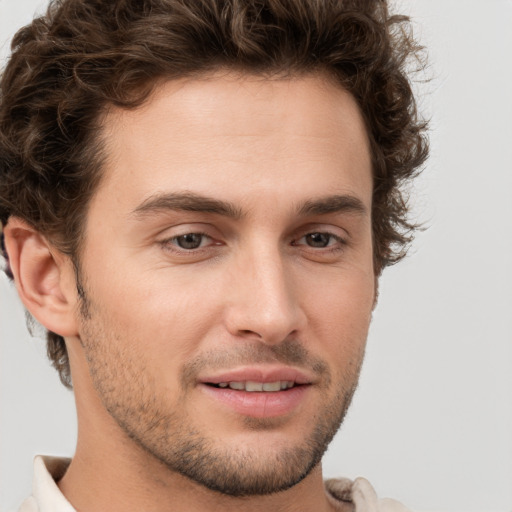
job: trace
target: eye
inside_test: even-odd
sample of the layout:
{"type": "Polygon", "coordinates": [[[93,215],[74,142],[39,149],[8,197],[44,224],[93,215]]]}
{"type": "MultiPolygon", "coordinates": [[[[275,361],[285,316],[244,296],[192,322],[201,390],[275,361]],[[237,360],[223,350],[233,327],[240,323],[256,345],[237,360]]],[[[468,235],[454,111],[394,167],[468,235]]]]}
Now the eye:
{"type": "Polygon", "coordinates": [[[296,241],[293,242],[293,245],[306,245],[313,248],[326,248],[336,246],[344,245],[344,240],[340,237],[331,233],[325,232],[313,232],[305,235],[296,241]]]}
{"type": "Polygon", "coordinates": [[[189,251],[202,248],[212,243],[212,239],[208,235],[201,233],[187,233],[182,235],[176,236],[164,241],[164,244],[179,248],[184,250],[189,251]]]}
{"type": "Polygon", "coordinates": [[[304,237],[305,241],[309,246],[314,247],[323,248],[329,246],[333,240],[332,234],[324,233],[310,233],[304,237]]]}

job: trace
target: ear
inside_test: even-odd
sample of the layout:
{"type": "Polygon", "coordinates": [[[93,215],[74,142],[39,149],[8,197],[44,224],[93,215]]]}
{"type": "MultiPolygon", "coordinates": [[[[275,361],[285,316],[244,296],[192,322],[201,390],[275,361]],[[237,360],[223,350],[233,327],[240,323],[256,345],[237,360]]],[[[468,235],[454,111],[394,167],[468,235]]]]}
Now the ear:
{"type": "Polygon", "coordinates": [[[76,312],[77,298],[73,265],[69,257],[59,251],[42,235],[35,229],[24,221],[12,216],[4,228],[5,245],[18,294],[26,308],[39,323],[49,330],[62,336],[75,336],[77,332],[76,312]]]}

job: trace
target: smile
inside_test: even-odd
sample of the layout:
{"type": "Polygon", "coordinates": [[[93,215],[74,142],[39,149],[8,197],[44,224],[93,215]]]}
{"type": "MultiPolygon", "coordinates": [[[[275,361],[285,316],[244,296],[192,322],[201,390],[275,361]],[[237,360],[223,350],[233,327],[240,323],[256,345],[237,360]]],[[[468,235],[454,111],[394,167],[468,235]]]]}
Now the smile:
{"type": "Polygon", "coordinates": [[[270,366],[266,365],[260,366],[259,365],[228,370],[212,375],[201,375],[198,384],[201,391],[220,408],[248,417],[264,418],[283,417],[301,409],[316,386],[317,379],[311,372],[286,366],[278,365],[270,366]]]}
{"type": "Polygon", "coordinates": [[[221,382],[217,384],[211,384],[212,386],[220,388],[228,388],[234,390],[252,392],[278,392],[293,388],[296,385],[294,381],[282,380],[284,381],[267,382],[245,381],[241,381],[221,382]]]}

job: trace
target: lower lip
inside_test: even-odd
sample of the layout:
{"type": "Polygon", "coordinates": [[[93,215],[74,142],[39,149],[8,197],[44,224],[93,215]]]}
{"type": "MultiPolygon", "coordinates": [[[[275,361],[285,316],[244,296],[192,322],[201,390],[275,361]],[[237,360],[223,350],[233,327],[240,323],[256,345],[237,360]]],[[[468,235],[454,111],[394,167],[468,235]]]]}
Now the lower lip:
{"type": "Polygon", "coordinates": [[[306,393],[310,386],[308,385],[302,385],[294,387],[285,391],[269,392],[255,392],[239,391],[228,388],[218,388],[207,385],[201,385],[201,389],[211,397],[223,404],[227,406],[232,410],[240,414],[256,418],[271,418],[281,416],[288,414],[298,407],[304,399],[306,393]]]}

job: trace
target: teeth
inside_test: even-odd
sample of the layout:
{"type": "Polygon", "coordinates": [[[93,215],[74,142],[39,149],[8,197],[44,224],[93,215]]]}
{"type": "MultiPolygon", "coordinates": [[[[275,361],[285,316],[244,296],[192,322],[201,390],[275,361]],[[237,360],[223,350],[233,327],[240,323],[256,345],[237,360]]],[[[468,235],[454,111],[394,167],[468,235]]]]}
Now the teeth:
{"type": "Polygon", "coordinates": [[[230,382],[224,382],[217,384],[221,388],[225,388],[229,387],[230,389],[251,392],[276,392],[294,387],[295,383],[294,381],[280,381],[261,383],[263,382],[247,381],[242,381],[240,382],[234,381],[230,382]]]}
{"type": "Polygon", "coordinates": [[[279,381],[271,383],[263,383],[262,387],[263,389],[263,391],[273,392],[280,391],[281,389],[281,382],[279,381]]]}
{"type": "Polygon", "coordinates": [[[249,392],[259,392],[263,391],[263,383],[259,382],[247,381],[245,385],[245,390],[249,392]]]}

